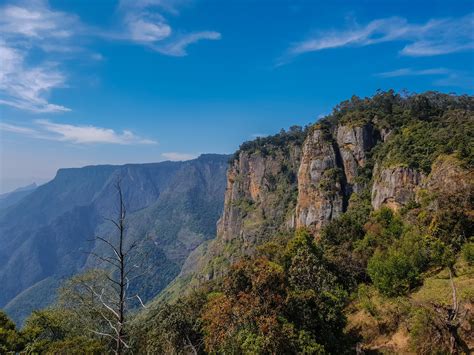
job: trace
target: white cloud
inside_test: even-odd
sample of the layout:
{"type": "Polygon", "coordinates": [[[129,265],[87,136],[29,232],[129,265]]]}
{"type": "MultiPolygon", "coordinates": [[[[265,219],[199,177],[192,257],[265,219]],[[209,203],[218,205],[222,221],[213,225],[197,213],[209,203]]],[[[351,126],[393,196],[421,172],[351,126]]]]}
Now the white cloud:
{"type": "Polygon", "coordinates": [[[175,152],[164,152],[166,153],[162,153],[162,155],[165,159],[173,161],[182,161],[189,160],[197,158],[198,155],[196,154],[183,153],[175,152]]]}
{"type": "Polygon", "coordinates": [[[49,61],[31,62],[29,55],[32,51],[38,48],[46,52],[65,52],[77,50],[76,46],[70,46],[73,33],[72,29],[80,28],[80,23],[75,16],[62,12],[52,10],[42,1],[32,1],[21,6],[7,5],[0,7],[0,58],[1,62],[0,69],[0,104],[11,106],[23,110],[34,112],[60,112],[69,111],[69,109],[61,105],[49,103],[49,95],[53,89],[65,87],[66,76],[58,67],[58,63],[49,61]]]}
{"type": "Polygon", "coordinates": [[[28,66],[25,62],[25,53],[21,50],[9,47],[0,42],[0,57],[2,64],[0,67],[0,104],[11,106],[20,109],[38,113],[43,112],[60,112],[69,111],[69,109],[60,105],[49,103],[47,98],[51,90],[65,86],[65,75],[57,69],[56,63],[45,63],[35,66],[28,66]]]}
{"type": "Polygon", "coordinates": [[[16,133],[33,136],[37,133],[35,130],[30,128],[16,125],[9,124],[1,122],[0,123],[0,131],[2,131],[16,133]]]}
{"type": "Polygon", "coordinates": [[[172,29],[166,22],[164,17],[157,13],[147,11],[143,11],[129,11],[124,15],[124,20],[126,31],[122,36],[126,39],[145,44],[163,40],[171,35],[172,29]]]}
{"type": "Polygon", "coordinates": [[[24,135],[29,137],[56,141],[67,142],[77,144],[88,144],[101,143],[126,145],[141,144],[156,144],[156,141],[142,138],[128,130],[124,130],[121,134],[112,129],[93,126],[91,125],[78,125],[54,123],[48,120],[35,120],[35,127],[28,127],[4,123],[0,123],[0,131],[10,132],[24,135]]]}
{"type": "Polygon", "coordinates": [[[431,56],[474,49],[474,14],[470,14],[460,18],[433,19],[423,24],[411,24],[405,18],[395,17],[374,20],[364,26],[356,24],[344,30],[323,31],[304,41],[294,44],[288,51],[287,55],[291,57],[305,53],[340,47],[353,46],[366,46],[384,42],[399,41],[409,42],[400,51],[401,55],[412,56],[431,56]]]}
{"type": "Polygon", "coordinates": [[[171,34],[171,27],[165,23],[161,22],[155,22],[157,23],[149,22],[141,19],[137,19],[128,23],[131,39],[138,42],[153,42],[162,40],[167,37],[171,34]]]}
{"type": "Polygon", "coordinates": [[[153,47],[158,52],[172,56],[183,56],[187,55],[186,49],[189,45],[205,39],[208,40],[217,40],[221,39],[221,35],[219,32],[209,31],[205,31],[201,32],[197,32],[184,35],[165,45],[161,46],[157,46],[153,47]]]}
{"type": "Polygon", "coordinates": [[[49,39],[54,38],[58,39],[71,37],[74,26],[78,25],[78,21],[75,16],[62,12],[50,10],[44,2],[40,1],[34,1],[26,6],[22,6],[6,5],[0,9],[0,32],[5,36],[18,38],[20,36],[24,38],[30,38],[36,40],[49,39]]]}
{"type": "Polygon", "coordinates": [[[147,46],[160,53],[172,56],[183,56],[187,55],[186,49],[188,45],[195,43],[201,40],[217,40],[221,38],[221,34],[214,31],[205,31],[186,33],[174,34],[174,31],[163,14],[163,12],[167,12],[177,15],[179,6],[187,1],[169,0],[140,0],[136,1],[126,0],[122,0],[118,6],[123,18],[124,28],[117,33],[107,35],[111,38],[130,41],[147,46]]]}
{"type": "Polygon", "coordinates": [[[0,104],[35,113],[49,113],[71,111],[68,107],[55,103],[51,103],[51,94],[57,89],[66,87],[67,76],[60,59],[73,59],[82,53],[85,60],[98,61],[103,59],[102,54],[89,52],[84,45],[82,39],[91,38],[106,40],[118,40],[127,41],[143,45],[163,54],[173,56],[186,56],[186,46],[204,39],[215,40],[220,38],[220,33],[212,31],[193,32],[186,34],[175,34],[164,14],[178,15],[177,9],[189,0],[123,0],[119,3],[117,14],[120,19],[120,28],[113,31],[103,28],[94,28],[83,24],[77,16],[65,12],[53,10],[45,0],[33,0],[19,3],[18,5],[0,5],[0,104]],[[37,55],[40,50],[42,55],[37,55]]]}
{"type": "Polygon", "coordinates": [[[420,70],[409,68],[402,68],[396,70],[385,72],[379,73],[375,75],[377,76],[387,78],[407,76],[427,76],[440,75],[444,75],[451,74],[452,70],[445,68],[441,68],[419,69],[420,70]]]}

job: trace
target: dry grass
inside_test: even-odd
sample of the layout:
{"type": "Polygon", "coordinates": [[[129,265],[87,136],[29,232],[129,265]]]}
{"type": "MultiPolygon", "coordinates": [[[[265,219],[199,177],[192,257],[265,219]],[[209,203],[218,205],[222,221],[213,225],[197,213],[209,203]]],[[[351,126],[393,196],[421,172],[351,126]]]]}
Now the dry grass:
{"type": "MultiPolygon", "coordinates": [[[[345,331],[358,334],[362,339],[362,349],[390,354],[416,354],[410,347],[410,320],[413,312],[421,306],[434,304],[452,306],[452,290],[448,270],[443,270],[425,279],[423,286],[408,296],[400,298],[387,298],[379,294],[373,286],[362,286],[358,295],[348,309],[348,324],[345,331]]],[[[459,300],[462,304],[464,309],[473,311],[474,305],[474,267],[468,265],[464,262],[459,261],[456,265],[456,275],[454,282],[459,300]]],[[[460,330],[470,348],[474,345],[474,340],[468,335],[471,330],[470,324],[464,324],[468,329],[463,326],[460,330]]]]}

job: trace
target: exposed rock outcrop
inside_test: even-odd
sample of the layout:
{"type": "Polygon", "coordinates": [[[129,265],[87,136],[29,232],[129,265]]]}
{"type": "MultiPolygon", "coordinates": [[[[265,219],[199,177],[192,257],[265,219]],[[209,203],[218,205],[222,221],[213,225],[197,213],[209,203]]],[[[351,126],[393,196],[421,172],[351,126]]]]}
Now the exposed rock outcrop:
{"type": "MultiPolygon", "coordinates": [[[[291,235],[295,228],[306,227],[316,236],[331,220],[343,214],[354,201],[354,206],[361,202],[364,209],[369,202],[367,187],[371,184],[371,205],[375,209],[387,206],[397,211],[412,201],[422,204],[432,203],[430,199],[420,200],[431,194],[444,193],[461,188],[467,193],[456,193],[457,196],[473,196],[465,182],[472,178],[459,166],[453,167],[450,159],[433,163],[436,154],[445,143],[446,127],[457,127],[458,123],[469,129],[467,124],[472,116],[472,103],[468,103],[466,98],[454,99],[449,96],[428,94],[420,102],[390,93],[377,95],[372,99],[355,97],[338,105],[333,113],[313,126],[304,130],[293,127],[289,131],[244,143],[230,165],[227,174],[227,186],[223,213],[218,225],[217,238],[195,251],[183,271],[185,278],[197,284],[202,280],[214,278],[226,272],[228,266],[244,256],[252,255],[263,243],[270,242],[269,249],[291,235]],[[470,113],[450,112],[457,107],[470,113]],[[431,110],[426,107],[426,100],[431,102],[431,110]],[[429,141],[432,137],[436,142],[431,146],[429,141]],[[409,168],[418,165],[420,170],[409,168]]],[[[468,154],[454,139],[464,142],[464,132],[454,132],[449,142],[452,152],[468,154]]],[[[183,284],[178,281],[174,290],[178,295],[183,284]]]]}
{"type": "Polygon", "coordinates": [[[344,207],[343,186],[340,167],[339,168],[337,155],[330,137],[321,130],[315,129],[307,138],[303,147],[301,162],[298,173],[298,202],[296,210],[296,227],[308,227],[316,231],[329,221],[342,213],[344,207]]]}
{"type": "Polygon", "coordinates": [[[428,199],[432,209],[437,209],[439,204],[448,203],[454,204],[459,208],[469,208],[471,202],[474,196],[474,171],[463,168],[460,162],[454,155],[449,156],[440,156],[433,164],[431,173],[423,180],[417,192],[416,198],[417,202],[427,202],[428,199]]]}
{"type": "Polygon", "coordinates": [[[230,264],[242,255],[250,255],[254,253],[257,246],[263,243],[278,232],[291,229],[294,223],[297,189],[297,171],[300,164],[301,145],[291,143],[286,146],[270,146],[266,152],[258,151],[241,151],[236,159],[232,161],[227,173],[227,185],[222,216],[218,223],[216,239],[212,241],[196,270],[202,270],[198,278],[205,279],[212,278],[222,273],[226,265],[230,264]]]}
{"type": "Polygon", "coordinates": [[[255,232],[261,232],[260,228],[266,220],[279,221],[283,223],[286,217],[286,209],[277,208],[282,202],[282,197],[289,191],[281,191],[280,186],[283,181],[287,187],[296,186],[296,170],[299,165],[300,147],[292,146],[287,152],[277,151],[270,155],[265,155],[259,152],[253,153],[241,152],[238,159],[234,160],[227,173],[227,184],[223,214],[218,224],[218,236],[227,241],[240,236],[244,242],[257,236],[255,232]]]}
{"type": "Polygon", "coordinates": [[[417,171],[417,170],[401,166],[389,168],[379,168],[377,165],[374,169],[374,181],[372,189],[372,205],[374,209],[378,209],[384,205],[394,210],[397,210],[411,201],[415,201],[416,189],[420,184],[424,176],[422,173],[417,171]]]}
{"type": "Polygon", "coordinates": [[[336,139],[339,149],[343,165],[346,181],[348,185],[346,193],[348,195],[352,192],[358,192],[363,187],[355,182],[357,175],[358,169],[365,166],[367,159],[367,154],[377,142],[378,135],[371,124],[367,124],[362,126],[338,126],[336,134],[336,139]]]}
{"type": "Polygon", "coordinates": [[[460,161],[453,156],[440,156],[433,164],[431,173],[427,176],[417,170],[401,166],[390,168],[380,168],[376,166],[374,170],[374,183],[372,189],[372,205],[374,209],[378,209],[384,205],[394,210],[398,210],[412,201],[419,202],[425,202],[430,201],[431,208],[437,209],[442,201],[456,199],[455,204],[462,206],[467,206],[474,192],[474,172],[465,169],[460,165],[460,161]]]}

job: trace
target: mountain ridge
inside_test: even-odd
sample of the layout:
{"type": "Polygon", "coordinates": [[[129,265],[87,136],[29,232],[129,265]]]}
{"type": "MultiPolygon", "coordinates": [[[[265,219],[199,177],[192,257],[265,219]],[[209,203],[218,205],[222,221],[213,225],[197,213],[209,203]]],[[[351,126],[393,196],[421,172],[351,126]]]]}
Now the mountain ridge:
{"type": "MultiPolygon", "coordinates": [[[[65,278],[94,265],[84,252],[98,247],[87,241],[97,233],[110,233],[110,228],[103,220],[113,216],[116,202],[114,184],[120,178],[131,221],[130,233],[135,233],[135,238],[155,230],[157,221],[149,218],[147,223],[143,223],[139,233],[134,231],[144,215],[154,215],[156,219],[165,218],[163,212],[156,211],[166,206],[175,214],[177,229],[163,229],[164,236],[157,231],[153,236],[171,247],[172,239],[180,233],[189,234],[191,239],[202,240],[212,237],[223,199],[224,177],[228,155],[204,155],[191,161],[179,162],[166,161],[157,163],[89,166],[81,168],[60,169],[52,181],[40,187],[0,215],[0,260],[0,279],[5,286],[0,299],[0,305],[5,306],[8,301],[7,311],[18,321],[28,314],[31,309],[14,310],[12,297],[26,288],[30,288],[46,277],[65,278]],[[196,211],[192,207],[186,207],[193,198],[198,199],[205,209],[211,209],[206,218],[196,219],[196,211]],[[185,218],[194,221],[197,233],[192,230],[184,230],[185,218]],[[30,272],[26,265],[36,265],[30,272]],[[199,193],[192,195],[193,189],[199,193]],[[212,174],[213,184],[209,182],[212,174]]],[[[179,272],[180,266],[189,251],[196,247],[195,243],[188,243],[180,253],[161,257],[171,261],[169,266],[163,278],[157,274],[154,289],[164,287],[172,275],[179,272]]],[[[158,256],[162,252],[155,248],[158,256]]],[[[23,300],[29,298],[23,294],[23,300]]],[[[157,292],[151,289],[150,294],[157,292]]]]}

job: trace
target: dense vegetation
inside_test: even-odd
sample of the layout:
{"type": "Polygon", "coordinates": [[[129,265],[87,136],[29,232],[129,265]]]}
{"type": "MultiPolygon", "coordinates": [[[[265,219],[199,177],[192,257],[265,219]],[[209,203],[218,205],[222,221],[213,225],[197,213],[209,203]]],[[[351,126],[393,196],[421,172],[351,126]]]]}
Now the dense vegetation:
{"type": "Polygon", "coordinates": [[[251,154],[256,152],[260,152],[264,156],[273,154],[277,148],[287,149],[292,144],[301,146],[306,138],[308,127],[303,128],[295,125],[291,127],[286,131],[283,129],[278,133],[274,135],[263,137],[257,137],[256,139],[242,143],[238,150],[234,154],[231,161],[238,160],[240,153],[244,152],[247,154],[251,154]]]}
{"type": "MultiPolygon", "coordinates": [[[[364,99],[355,97],[338,105],[333,113],[314,126],[331,133],[339,123],[357,125],[370,124],[391,137],[375,146],[359,175],[363,188],[351,196],[345,213],[334,219],[315,236],[305,229],[284,231],[267,228],[251,256],[232,249],[235,261],[223,276],[202,283],[193,290],[169,303],[162,303],[137,315],[126,327],[133,353],[206,354],[304,354],[349,353],[360,351],[393,353],[398,345],[389,340],[396,334],[404,350],[422,354],[469,353],[474,343],[474,315],[472,311],[474,300],[474,236],[472,171],[474,159],[474,98],[466,96],[454,96],[428,92],[420,95],[396,94],[389,90],[364,99]],[[374,164],[403,165],[429,174],[439,159],[445,159],[455,168],[464,169],[466,181],[460,181],[455,189],[420,189],[417,201],[411,201],[398,211],[385,207],[373,211],[370,194],[374,164]]],[[[21,331],[0,313],[0,352],[25,350],[55,353],[77,353],[79,349],[87,349],[89,353],[100,353],[111,347],[106,339],[87,330],[103,326],[100,306],[77,289],[77,280],[72,280],[63,287],[57,304],[52,308],[32,314],[21,331]]],[[[271,155],[280,147],[293,143],[301,145],[309,130],[294,127],[287,132],[243,144],[233,159],[238,159],[241,153],[271,155]]],[[[279,196],[293,195],[294,177],[282,173],[273,180],[269,191],[290,190],[279,196]]],[[[251,215],[253,207],[250,201],[238,201],[242,218],[251,215]]]]}
{"type": "Polygon", "coordinates": [[[382,161],[385,166],[402,164],[428,173],[435,158],[441,154],[450,154],[454,153],[470,168],[474,168],[474,150],[473,143],[474,121],[471,116],[474,109],[474,100],[473,96],[463,95],[459,96],[432,92],[420,94],[396,93],[392,90],[377,92],[373,97],[361,98],[354,96],[349,100],[344,101],[335,107],[332,113],[316,124],[313,128],[321,128],[329,132],[340,124],[358,126],[368,124],[374,125],[379,131],[392,135],[392,139],[376,150],[377,160],[382,161]]]}

